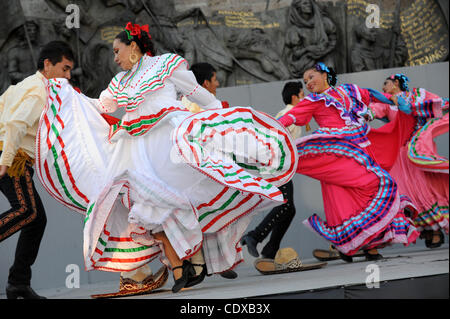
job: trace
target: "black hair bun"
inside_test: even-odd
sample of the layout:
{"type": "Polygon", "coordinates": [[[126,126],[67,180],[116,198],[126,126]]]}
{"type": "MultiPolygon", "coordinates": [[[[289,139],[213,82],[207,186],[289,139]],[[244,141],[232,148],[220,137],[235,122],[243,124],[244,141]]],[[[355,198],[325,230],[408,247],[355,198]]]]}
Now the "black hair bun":
{"type": "Polygon", "coordinates": [[[328,82],[330,86],[335,86],[337,82],[337,75],[335,71],[332,67],[328,67],[329,71],[327,74],[328,74],[328,82]]]}
{"type": "Polygon", "coordinates": [[[148,33],[145,31],[141,31],[140,38],[135,37],[133,38],[138,38],[135,40],[138,45],[143,53],[146,54],[146,53],[152,56],[156,55],[155,54],[154,49],[154,45],[152,40],[148,33]]]}

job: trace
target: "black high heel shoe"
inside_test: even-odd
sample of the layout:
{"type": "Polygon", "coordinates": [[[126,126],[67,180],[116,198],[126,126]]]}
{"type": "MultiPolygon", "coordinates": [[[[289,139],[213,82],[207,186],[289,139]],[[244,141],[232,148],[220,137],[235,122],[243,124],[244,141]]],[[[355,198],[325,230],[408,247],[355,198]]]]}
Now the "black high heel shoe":
{"type": "Polygon", "coordinates": [[[352,256],[350,256],[346,255],[339,251],[339,255],[341,259],[348,263],[352,263],[353,261],[353,260],[352,256]]]}
{"type": "MultiPolygon", "coordinates": [[[[190,278],[186,284],[185,287],[186,288],[192,287],[201,283],[204,279],[207,274],[207,271],[206,264],[192,264],[192,266],[196,267],[194,266],[202,267],[202,270],[200,274],[196,276],[190,278]]],[[[195,273],[194,274],[195,276],[195,273]]]]}
{"type": "Polygon", "coordinates": [[[178,266],[173,268],[173,270],[182,268],[182,276],[178,279],[175,280],[175,284],[172,288],[172,292],[175,293],[179,292],[181,289],[186,287],[186,285],[191,278],[195,276],[195,270],[190,262],[186,260],[184,260],[182,266],[178,266]]]}

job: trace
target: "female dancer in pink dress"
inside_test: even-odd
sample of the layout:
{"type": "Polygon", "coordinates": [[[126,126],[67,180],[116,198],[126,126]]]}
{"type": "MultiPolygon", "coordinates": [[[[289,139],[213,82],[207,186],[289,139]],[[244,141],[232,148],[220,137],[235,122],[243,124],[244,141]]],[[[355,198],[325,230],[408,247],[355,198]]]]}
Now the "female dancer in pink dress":
{"type": "Polygon", "coordinates": [[[285,127],[294,124],[301,126],[307,124],[313,116],[320,127],[312,134],[296,141],[299,158],[297,172],[319,180],[321,182],[326,222],[315,214],[307,219],[304,223],[334,245],[345,261],[352,261],[351,257],[360,249],[364,250],[367,260],[374,260],[382,258],[376,249],[391,243],[401,243],[408,245],[416,240],[419,235],[411,220],[405,216],[395,180],[369,154],[367,148],[371,143],[368,137],[369,128],[365,120],[371,116],[367,106],[373,98],[368,90],[362,89],[355,85],[349,84],[333,87],[337,80],[334,71],[322,63],[319,63],[304,73],[304,81],[308,90],[312,93],[279,120],[285,127]]]}
{"type": "MultiPolygon", "coordinates": [[[[448,132],[449,126],[448,103],[438,96],[421,88],[410,91],[408,87],[409,78],[402,74],[396,74],[387,78],[383,87],[383,92],[400,97],[407,102],[406,107],[401,110],[408,114],[407,116],[414,120],[415,127],[406,144],[400,145],[400,155],[390,171],[391,175],[395,178],[401,193],[407,195],[419,211],[414,220],[416,226],[421,233],[421,237],[425,239],[426,246],[430,248],[440,247],[444,240],[443,229],[448,235],[449,229],[449,219],[448,215],[449,209],[449,163],[448,159],[439,155],[433,139],[438,136],[448,132]],[[423,110],[428,107],[428,111],[423,110]]],[[[391,122],[396,120],[399,114],[398,108],[379,103],[375,103],[370,106],[376,117],[382,119],[386,118],[391,122]]]]}

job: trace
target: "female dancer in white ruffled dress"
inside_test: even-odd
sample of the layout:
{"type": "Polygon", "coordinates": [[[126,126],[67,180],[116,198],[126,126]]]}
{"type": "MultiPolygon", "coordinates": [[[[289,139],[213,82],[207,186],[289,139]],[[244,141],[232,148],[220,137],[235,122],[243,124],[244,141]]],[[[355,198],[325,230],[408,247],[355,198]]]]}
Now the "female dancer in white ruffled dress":
{"type": "Polygon", "coordinates": [[[115,76],[96,101],[74,91],[67,81],[59,79],[50,82],[48,105],[41,119],[37,143],[37,169],[40,180],[51,195],[66,206],[86,214],[84,230],[84,250],[86,270],[127,271],[135,270],[159,256],[174,272],[175,284],[172,289],[175,293],[186,286],[196,272],[187,260],[201,250],[204,256],[208,273],[220,273],[233,268],[242,261],[242,250],[239,241],[254,214],[281,204],[284,199],[277,186],[283,185],[291,179],[296,170],[297,158],[292,139],[286,129],[274,119],[249,107],[222,108],[220,101],[198,84],[183,58],[175,54],[153,55],[153,45],[147,28],[129,23],[113,42],[115,61],[124,71],[115,76]],[[123,107],[125,113],[120,122],[110,127],[99,113],[111,113],[123,107]],[[207,110],[196,114],[189,113],[178,98],[180,93],[207,110]]]}

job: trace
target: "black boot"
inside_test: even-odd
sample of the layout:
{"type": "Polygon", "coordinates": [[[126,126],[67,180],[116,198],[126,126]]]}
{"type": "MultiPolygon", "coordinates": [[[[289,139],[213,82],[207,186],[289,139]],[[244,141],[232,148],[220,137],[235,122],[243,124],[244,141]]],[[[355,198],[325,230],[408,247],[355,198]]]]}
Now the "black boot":
{"type": "Polygon", "coordinates": [[[7,299],[16,299],[20,297],[24,299],[47,299],[44,297],[39,295],[28,285],[16,285],[8,284],[6,291],[7,299]]]}

